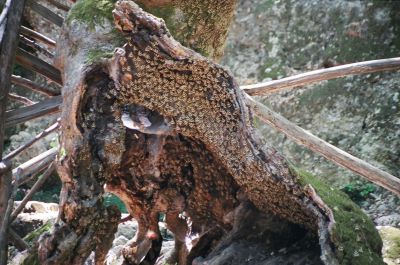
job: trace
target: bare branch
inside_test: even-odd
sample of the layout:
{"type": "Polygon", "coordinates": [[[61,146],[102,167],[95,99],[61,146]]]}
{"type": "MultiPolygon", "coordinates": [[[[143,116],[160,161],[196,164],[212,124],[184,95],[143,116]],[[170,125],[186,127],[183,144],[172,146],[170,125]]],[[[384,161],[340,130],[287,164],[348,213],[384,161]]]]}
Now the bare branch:
{"type": "Polygon", "coordinates": [[[242,86],[241,87],[248,95],[255,96],[266,95],[279,92],[285,89],[298,87],[318,82],[337,78],[350,75],[363,74],[400,69],[400,57],[395,58],[367,61],[344,65],[312,71],[297,75],[292,76],[277,80],[257,84],[242,86]]]}
{"type": "Polygon", "coordinates": [[[57,148],[52,148],[20,165],[16,168],[12,170],[12,173],[15,178],[15,185],[17,186],[22,182],[24,181],[24,178],[29,177],[29,176],[38,172],[51,163],[56,157],[57,152],[57,148]]]}
{"type": "Polygon", "coordinates": [[[29,89],[35,92],[38,92],[46,96],[56,96],[60,94],[60,93],[55,92],[50,89],[47,88],[37,84],[30,80],[22,77],[20,76],[12,75],[11,78],[11,82],[16,85],[29,89]]]}
{"type": "Polygon", "coordinates": [[[286,135],[297,143],[304,146],[317,153],[322,155],[329,160],[366,178],[370,181],[400,196],[400,180],[392,175],[358,158],[353,156],[338,148],[315,136],[309,132],[292,123],[280,115],[274,112],[264,105],[252,99],[249,95],[245,95],[247,104],[262,121],[268,124],[286,135]]]}
{"type": "Polygon", "coordinates": [[[56,130],[57,130],[59,126],[59,122],[56,122],[56,123],[52,125],[40,133],[38,134],[32,139],[16,149],[4,157],[3,160],[10,160],[19,154],[26,149],[33,145],[34,143],[50,134],[56,130]]]}
{"type": "Polygon", "coordinates": [[[48,2],[61,10],[68,12],[70,8],[68,6],[63,4],[56,0],[47,0],[47,2],[48,2]]]}
{"type": "Polygon", "coordinates": [[[16,101],[28,106],[35,104],[37,102],[34,102],[29,99],[25,97],[21,96],[11,93],[9,93],[8,96],[9,99],[16,101]]]}
{"type": "Polygon", "coordinates": [[[61,73],[58,69],[44,61],[31,54],[20,48],[17,49],[16,58],[16,62],[22,66],[39,73],[40,74],[54,82],[60,85],[62,85],[61,73]]]}
{"type": "Polygon", "coordinates": [[[24,122],[37,118],[50,114],[60,112],[60,108],[62,101],[61,96],[57,96],[52,98],[44,100],[36,104],[29,106],[6,112],[6,116],[5,127],[9,127],[24,122]]]}
{"type": "Polygon", "coordinates": [[[54,48],[56,47],[56,43],[55,41],[40,33],[28,28],[24,26],[21,26],[20,29],[20,33],[28,37],[36,40],[37,41],[47,45],[48,46],[52,48],[54,48]]]}
{"type": "Polygon", "coordinates": [[[28,3],[31,9],[36,12],[44,18],[49,21],[60,27],[62,26],[63,22],[63,18],[58,15],[46,7],[36,2],[37,1],[29,0],[28,3]]]}
{"type": "Polygon", "coordinates": [[[21,211],[22,211],[26,204],[33,196],[43,185],[47,179],[51,176],[55,169],[55,163],[53,162],[38,180],[32,187],[29,192],[24,198],[18,206],[12,213],[9,220],[10,225],[15,219],[21,211]]]}
{"type": "Polygon", "coordinates": [[[54,58],[54,54],[49,51],[43,47],[41,46],[33,40],[30,39],[22,35],[20,35],[20,42],[27,46],[28,46],[45,55],[49,58],[54,58]]]}

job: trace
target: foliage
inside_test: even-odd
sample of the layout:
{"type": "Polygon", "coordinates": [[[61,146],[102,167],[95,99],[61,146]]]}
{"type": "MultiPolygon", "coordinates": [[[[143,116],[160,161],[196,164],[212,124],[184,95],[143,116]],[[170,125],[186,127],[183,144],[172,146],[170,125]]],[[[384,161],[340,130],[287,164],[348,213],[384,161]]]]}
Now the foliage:
{"type": "Polygon", "coordinates": [[[127,213],[127,210],[125,205],[119,197],[115,196],[116,195],[109,193],[107,193],[103,196],[104,200],[103,202],[106,207],[109,206],[113,205],[117,206],[121,213],[127,213]]]}
{"type": "Polygon", "coordinates": [[[116,0],[79,0],[71,9],[67,18],[67,23],[70,24],[72,20],[75,20],[84,23],[88,25],[90,29],[94,30],[96,25],[102,26],[107,20],[111,22],[113,21],[112,11],[114,7],[116,0]]]}
{"type": "Polygon", "coordinates": [[[89,50],[86,62],[89,64],[91,64],[96,63],[101,61],[101,59],[110,58],[113,56],[114,52],[112,51],[106,51],[102,49],[98,48],[99,49],[93,49],[89,50]]]}
{"type": "Polygon", "coordinates": [[[348,184],[341,188],[341,192],[342,191],[348,195],[352,200],[358,204],[359,204],[370,196],[371,193],[375,192],[376,188],[375,185],[368,183],[364,183],[360,181],[356,181],[348,184]]]}
{"type": "Polygon", "coordinates": [[[310,183],[317,193],[332,211],[336,222],[333,228],[331,238],[335,247],[340,264],[347,265],[384,264],[380,255],[382,247],[382,241],[373,223],[351,199],[344,193],[339,190],[333,188],[319,179],[297,168],[290,167],[298,177],[301,184],[305,185],[310,183]]]}

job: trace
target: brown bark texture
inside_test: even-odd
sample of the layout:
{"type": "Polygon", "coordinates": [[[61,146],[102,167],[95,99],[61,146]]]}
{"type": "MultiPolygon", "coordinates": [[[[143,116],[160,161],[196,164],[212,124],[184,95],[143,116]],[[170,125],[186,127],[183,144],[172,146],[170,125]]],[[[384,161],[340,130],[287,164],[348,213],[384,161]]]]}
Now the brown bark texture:
{"type": "MultiPolygon", "coordinates": [[[[108,42],[104,37],[94,37],[93,32],[85,32],[85,40],[76,36],[77,25],[72,23],[71,29],[64,28],[64,39],[82,48],[73,54],[64,47],[60,54],[64,86],[58,171],[63,183],[60,219],[52,233],[42,236],[38,250],[41,264],[83,264],[91,252],[95,250],[96,264],[103,264],[118,224],[119,214],[114,207],[103,207],[101,195],[106,191],[114,193],[123,200],[129,212],[138,222],[138,233],[123,249],[124,264],[156,264],[162,247],[162,238],[158,225],[160,214],[164,214],[168,229],[174,234],[175,248],[163,261],[169,264],[222,264],[219,253],[234,250],[233,245],[243,243],[243,251],[235,264],[258,264],[245,255],[247,245],[257,248],[275,264],[286,264],[292,258],[294,264],[345,264],[335,241],[335,220],[332,211],[319,196],[311,185],[303,185],[284,159],[273,148],[265,147],[258,139],[252,125],[252,113],[246,105],[242,92],[228,71],[177,42],[166,28],[164,21],[144,11],[131,1],[118,1],[113,12],[116,28],[125,36],[126,44],[115,50],[113,57],[93,64],[86,64],[85,49],[97,41],[108,42]],[[280,249],[288,249],[275,255],[266,254],[280,249]]],[[[379,264],[380,250],[378,243],[363,250],[373,254],[375,264],[379,264]]]]}

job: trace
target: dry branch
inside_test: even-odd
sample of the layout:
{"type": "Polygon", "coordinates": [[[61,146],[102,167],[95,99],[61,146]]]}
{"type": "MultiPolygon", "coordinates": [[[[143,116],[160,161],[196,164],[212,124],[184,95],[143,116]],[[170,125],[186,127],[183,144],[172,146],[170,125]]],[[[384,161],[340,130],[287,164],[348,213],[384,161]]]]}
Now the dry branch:
{"type": "Polygon", "coordinates": [[[400,180],[392,175],[358,158],[353,156],[321,139],[315,136],[309,132],[292,123],[277,113],[274,112],[264,105],[256,101],[249,96],[245,95],[247,104],[252,108],[255,114],[264,122],[283,133],[300,145],[302,145],[315,152],[322,155],[329,160],[366,178],[370,181],[400,196],[400,180]]]}
{"type": "Polygon", "coordinates": [[[50,164],[56,157],[57,152],[57,148],[52,148],[41,154],[31,159],[12,170],[12,173],[16,181],[16,183],[17,187],[20,183],[24,181],[24,178],[29,177],[29,176],[38,172],[50,164]]]}
{"type": "Polygon", "coordinates": [[[16,58],[16,62],[22,66],[28,69],[35,71],[54,82],[60,85],[62,85],[62,83],[61,74],[59,70],[53,66],[29,53],[20,48],[17,49],[16,58]]]}
{"type": "Polygon", "coordinates": [[[28,37],[36,40],[37,41],[47,45],[48,46],[52,48],[54,48],[56,47],[56,43],[55,41],[40,33],[28,28],[24,26],[21,26],[20,29],[20,33],[28,37]]]}
{"type": "Polygon", "coordinates": [[[56,7],[61,10],[68,12],[70,8],[66,5],[63,4],[56,0],[45,0],[56,7]]]}
{"type": "Polygon", "coordinates": [[[32,48],[37,51],[43,54],[49,58],[54,58],[54,54],[49,51],[45,48],[41,46],[33,40],[29,39],[22,35],[20,35],[20,42],[27,46],[32,48]]]}
{"type": "Polygon", "coordinates": [[[15,101],[16,101],[28,106],[35,104],[37,102],[34,102],[29,99],[25,97],[21,96],[11,93],[9,93],[8,96],[9,99],[15,101]]]}
{"type": "Polygon", "coordinates": [[[20,76],[12,75],[11,78],[11,82],[16,85],[29,89],[35,92],[38,92],[46,96],[55,96],[59,95],[59,93],[52,91],[52,90],[37,84],[30,80],[22,77],[20,76]]]}
{"type": "Polygon", "coordinates": [[[9,127],[21,123],[37,118],[50,114],[56,113],[60,111],[60,107],[62,102],[61,96],[57,96],[52,98],[44,100],[36,104],[29,106],[6,112],[6,116],[5,127],[9,127]]]}
{"type": "Polygon", "coordinates": [[[387,59],[366,61],[323,69],[308,72],[288,77],[281,79],[257,84],[242,86],[241,87],[248,95],[255,96],[266,95],[279,92],[285,89],[298,87],[318,82],[337,78],[350,75],[372,73],[400,69],[400,57],[387,59]]]}
{"type": "Polygon", "coordinates": [[[55,165],[53,162],[38,180],[32,187],[29,192],[24,198],[18,206],[12,213],[9,220],[9,223],[13,222],[20,212],[22,211],[26,204],[33,196],[43,185],[47,179],[51,176],[55,169],[55,165]]]}
{"type": "Polygon", "coordinates": [[[34,11],[36,12],[44,18],[49,21],[60,27],[62,26],[63,22],[63,18],[58,15],[46,7],[40,4],[33,0],[30,0],[28,3],[30,8],[34,11]]]}
{"type": "Polygon", "coordinates": [[[56,122],[56,123],[52,125],[40,133],[38,134],[32,139],[26,143],[14,150],[4,157],[3,160],[10,160],[32,145],[39,140],[45,137],[55,131],[59,126],[59,122],[56,122]]]}

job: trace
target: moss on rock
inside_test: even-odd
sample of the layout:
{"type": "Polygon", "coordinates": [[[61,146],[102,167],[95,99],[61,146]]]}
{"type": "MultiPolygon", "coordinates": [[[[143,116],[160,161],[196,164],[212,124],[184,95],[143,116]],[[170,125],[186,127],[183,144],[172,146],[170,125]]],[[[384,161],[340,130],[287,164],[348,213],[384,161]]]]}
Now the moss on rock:
{"type": "Polygon", "coordinates": [[[310,184],[321,198],[332,211],[334,216],[335,222],[331,235],[331,239],[334,244],[336,253],[340,264],[347,265],[362,265],[371,264],[375,265],[384,264],[381,257],[382,241],[378,232],[373,223],[351,199],[344,193],[330,186],[314,176],[296,168],[292,167],[293,171],[295,171],[301,184],[305,185],[310,184]]]}

